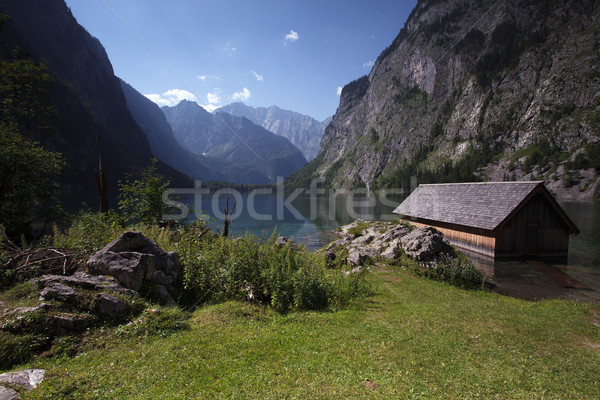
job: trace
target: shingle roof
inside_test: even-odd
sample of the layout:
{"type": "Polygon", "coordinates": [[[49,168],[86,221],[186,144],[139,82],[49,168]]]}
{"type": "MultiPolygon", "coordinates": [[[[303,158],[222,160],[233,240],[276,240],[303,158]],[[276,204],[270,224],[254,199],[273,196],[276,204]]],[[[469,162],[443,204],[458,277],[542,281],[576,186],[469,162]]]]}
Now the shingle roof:
{"type": "Polygon", "coordinates": [[[495,182],[473,183],[436,184],[421,185],[393,211],[395,213],[411,217],[460,225],[494,231],[536,191],[540,190],[546,192],[563,217],[576,234],[577,229],[547,191],[543,182],[495,182]]]}

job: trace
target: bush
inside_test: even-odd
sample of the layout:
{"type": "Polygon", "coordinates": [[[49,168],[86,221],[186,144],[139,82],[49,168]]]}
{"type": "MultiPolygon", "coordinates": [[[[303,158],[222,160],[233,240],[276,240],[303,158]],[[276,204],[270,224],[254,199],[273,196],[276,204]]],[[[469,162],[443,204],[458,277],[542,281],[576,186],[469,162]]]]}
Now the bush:
{"type": "Polygon", "coordinates": [[[433,280],[442,281],[446,282],[454,286],[466,289],[481,289],[484,283],[484,278],[482,274],[469,260],[462,256],[454,257],[443,255],[438,262],[432,263],[418,263],[414,262],[409,264],[409,267],[418,274],[433,280]]]}
{"type": "Polygon", "coordinates": [[[53,242],[54,246],[76,250],[78,250],[86,254],[91,254],[99,250],[120,234],[124,228],[122,219],[115,213],[111,210],[106,214],[86,212],[82,213],[74,219],[71,225],[64,233],[59,231],[57,227],[54,228],[53,242]]]}
{"type": "Polygon", "coordinates": [[[224,301],[229,299],[246,300],[267,304],[279,312],[285,312],[293,310],[313,310],[324,309],[331,305],[345,304],[350,297],[359,295],[364,285],[364,276],[356,277],[347,277],[338,272],[327,272],[322,258],[290,242],[283,247],[275,243],[275,234],[264,243],[250,235],[241,238],[231,239],[220,237],[209,239],[191,245],[180,254],[184,268],[184,286],[187,293],[188,301],[198,303],[224,301]]]}

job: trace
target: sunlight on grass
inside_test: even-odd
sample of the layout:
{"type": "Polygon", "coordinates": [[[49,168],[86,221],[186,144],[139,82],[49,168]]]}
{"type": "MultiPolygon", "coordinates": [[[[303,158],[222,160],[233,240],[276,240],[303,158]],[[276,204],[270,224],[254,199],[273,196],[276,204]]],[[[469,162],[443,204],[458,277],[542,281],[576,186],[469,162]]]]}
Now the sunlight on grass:
{"type": "Polygon", "coordinates": [[[600,329],[590,322],[599,311],[598,306],[564,301],[527,302],[486,292],[467,291],[417,277],[401,269],[382,267],[374,270],[370,277],[376,294],[337,312],[296,312],[282,315],[265,306],[234,302],[206,306],[195,311],[187,321],[189,328],[164,337],[113,336],[110,332],[99,333],[89,350],[73,359],[40,359],[27,366],[48,368],[48,377],[38,390],[22,394],[24,399],[88,399],[285,398],[470,398],[474,399],[595,398],[600,391],[598,371],[600,352],[588,344],[600,343],[600,329]]]}

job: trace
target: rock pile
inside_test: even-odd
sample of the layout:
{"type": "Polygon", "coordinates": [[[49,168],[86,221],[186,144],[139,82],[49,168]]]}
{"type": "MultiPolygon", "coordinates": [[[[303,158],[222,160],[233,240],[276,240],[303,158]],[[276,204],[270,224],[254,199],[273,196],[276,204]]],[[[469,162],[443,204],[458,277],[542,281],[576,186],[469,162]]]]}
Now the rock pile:
{"type": "Polygon", "coordinates": [[[116,321],[123,320],[131,314],[135,298],[140,297],[140,289],[144,293],[167,303],[175,303],[170,293],[180,274],[181,268],[177,255],[172,252],[166,252],[151,240],[136,232],[125,232],[87,260],[86,267],[71,275],[48,274],[31,280],[39,291],[39,303],[32,307],[20,307],[13,309],[0,310],[0,328],[15,335],[26,333],[40,334],[48,339],[49,343],[56,337],[83,331],[101,321],[116,321]]]}
{"type": "Polygon", "coordinates": [[[326,259],[331,266],[340,254],[347,254],[346,259],[340,261],[351,266],[363,266],[372,262],[374,258],[379,257],[389,260],[396,260],[400,258],[403,252],[413,259],[420,261],[435,261],[448,243],[441,232],[431,227],[426,227],[412,230],[407,226],[393,222],[367,222],[363,220],[357,220],[351,224],[341,227],[338,233],[339,239],[329,244],[326,250],[326,259]]]}

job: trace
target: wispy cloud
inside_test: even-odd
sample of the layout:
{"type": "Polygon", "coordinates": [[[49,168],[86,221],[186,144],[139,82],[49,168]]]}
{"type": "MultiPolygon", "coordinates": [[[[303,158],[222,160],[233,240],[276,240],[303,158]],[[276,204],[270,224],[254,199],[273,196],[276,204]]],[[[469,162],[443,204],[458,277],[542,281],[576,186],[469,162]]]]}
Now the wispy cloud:
{"type": "Polygon", "coordinates": [[[253,70],[251,70],[251,72],[257,81],[262,82],[264,81],[264,79],[262,75],[258,73],[253,70]]]}
{"type": "Polygon", "coordinates": [[[209,104],[216,104],[220,102],[221,100],[219,93],[220,93],[220,89],[213,89],[213,92],[211,92],[207,93],[207,100],[209,104]]]}
{"type": "Polygon", "coordinates": [[[337,87],[336,92],[338,96],[341,96],[342,90],[343,89],[340,85],[340,87],[337,87]]]}
{"type": "Polygon", "coordinates": [[[203,81],[206,81],[207,76],[205,75],[198,75],[197,78],[203,81]]]}
{"type": "Polygon", "coordinates": [[[284,44],[287,44],[287,42],[293,42],[299,39],[299,36],[297,32],[291,29],[289,33],[285,35],[284,40],[284,44]]]}
{"type": "Polygon", "coordinates": [[[369,68],[373,66],[374,65],[374,61],[372,60],[370,60],[368,61],[364,63],[363,62],[363,67],[367,67],[369,68]]]}
{"type": "Polygon", "coordinates": [[[247,100],[250,98],[251,94],[250,90],[244,87],[241,92],[236,92],[232,95],[231,99],[234,101],[242,101],[242,102],[247,100]]]}
{"type": "Polygon", "coordinates": [[[192,93],[186,90],[173,88],[167,91],[162,94],[146,94],[145,97],[146,97],[160,106],[174,106],[183,100],[195,101],[197,100],[196,96],[192,93]]]}
{"type": "Polygon", "coordinates": [[[226,52],[231,54],[238,50],[237,49],[237,48],[233,46],[231,42],[229,41],[228,41],[225,47],[225,50],[226,52]]]}

